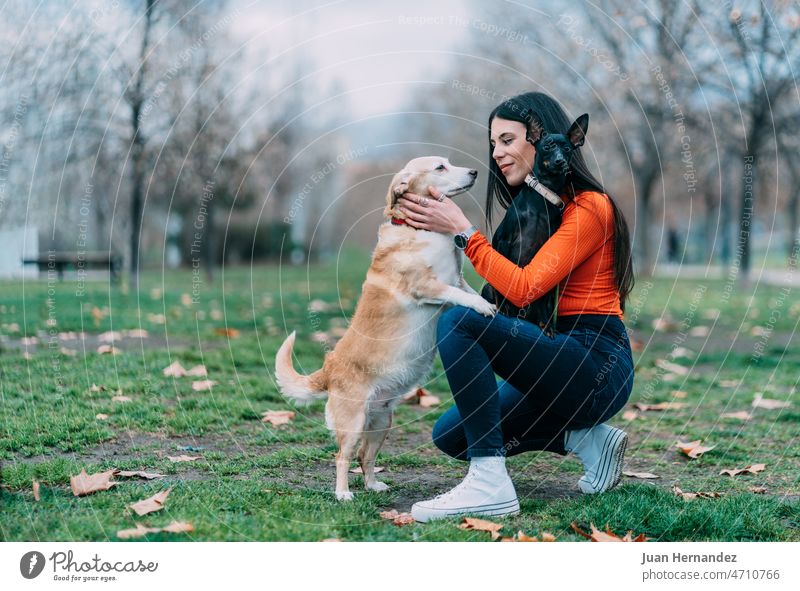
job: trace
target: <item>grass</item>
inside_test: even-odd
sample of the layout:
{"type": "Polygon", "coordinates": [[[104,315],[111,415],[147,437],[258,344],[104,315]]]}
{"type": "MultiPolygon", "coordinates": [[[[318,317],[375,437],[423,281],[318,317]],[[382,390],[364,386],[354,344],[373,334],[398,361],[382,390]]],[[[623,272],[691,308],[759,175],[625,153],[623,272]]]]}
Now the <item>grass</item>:
{"type": "MultiPolygon", "coordinates": [[[[336,264],[294,268],[269,266],[226,269],[213,284],[186,271],[145,274],[139,294],[103,282],[87,283],[81,294],[76,282],[0,282],[0,459],[2,466],[0,534],[5,541],[115,540],[117,531],[143,525],[161,528],[174,519],[193,523],[192,534],[148,534],[144,540],[487,540],[488,534],[458,529],[457,520],[397,527],[377,516],[384,509],[409,510],[410,503],[450,488],[464,475],[464,465],[437,452],[429,441],[436,418],[453,403],[439,360],[426,387],[442,399],[442,405],[431,409],[404,405],[397,410],[394,428],[378,460],[392,489],[387,493],[361,492],[361,476],[351,476],[355,502],[338,504],[332,496],[335,445],[324,424],[324,401],[299,409],[292,423],[277,428],[260,421],[262,411],[293,408],[279,395],[272,377],[273,357],[286,333],[297,330],[297,363],[307,372],[320,367],[325,348],[311,338],[315,332],[345,325],[353,311],[368,262],[367,254],[355,252],[339,258],[336,264]],[[166,477],[151,481],[124,479],[113,489],[76,499],[69,488],[69,477],[85,469],[90,473],[110,469],[158,471],[166,477]],[[193,391],[191,378],[165,378],[161,370],[176,359],[186,367],[204,363],[216,384],[211,391],[193,391]],[[147,329],[148,339],[122,338],[118,355],[98,355],[99,333],[147,329]],[[138,518],[126,506],[173,486],[164,510],[138,518]],[[166,455],[200,454],[199,462],[171,463],[166,455]],[[57,333],[85,331],[88,340],[57,340],[57,333]],[[31,481],[41,482],[41,500],[34,501],[31,481]],[[308,308],[313,299],[331,303],[329,309],[308,308]],[[111,400],[120,391],[132,401],[123,403],[111,400]]],[[[631,435],[625,470],[653,472],[661,477],[653,482],[625,478],[618,488],[597,497],[580,496],[574,483],[583,471],[577,459],[541,452],[512,457],[508,464],[522,503],[521,515],[503,519],[505,533],[550,531],[560,540],[583,540],[569,526],[574,522],[586,531],[591,523],[622,534],[629,530],[662,541],[800,540],[798,410],[796,387],[800,350],[791,344],[800,309],[781,287],[732,285],[722,281],[640,279],[630,300],[626,320],[642,350],[635,351],[636,379],[631,403],[681,400],[687,407],[672,411],[643,413],[631,420],[613,419],[631,435]],[[674,442],[698,439],[716,448],[693,461],[677,453],[674,442]],[[756,392],[793,403],[789,408],[772,410],[750,408],[756,392]],[[766,463],[766,471],[732,478],[718,475],[722,468],[742,468],[753,463],[766,463]],[[673,484],[685,491],[724,492],[721,498],[686,501],[672,493],[673,484]],[[668,358],[687,369],[685,373],[664,371],[655,362],[668,358]],[[751,410],[753,418],[745,422],[720,416],[738,410],[751,410]],[[674,323],[659,331],[652,327],[657,318],[674,323]],[[750,491],[764,486],[764,495],[750,491]]],[[[465,270],[474,287],[481,284],[470,268],[465,270]]]]}

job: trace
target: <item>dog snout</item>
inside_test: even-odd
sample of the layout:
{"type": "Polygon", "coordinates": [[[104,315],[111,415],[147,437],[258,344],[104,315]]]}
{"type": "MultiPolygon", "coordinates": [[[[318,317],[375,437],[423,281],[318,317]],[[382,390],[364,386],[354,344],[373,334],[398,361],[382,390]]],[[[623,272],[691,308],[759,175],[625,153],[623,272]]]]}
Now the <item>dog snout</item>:
{"type": "Polygon", "coordinates": [[[476,169],[470,169],[468,174],[474,179],[477,178],[478,172],[476,169]]]}

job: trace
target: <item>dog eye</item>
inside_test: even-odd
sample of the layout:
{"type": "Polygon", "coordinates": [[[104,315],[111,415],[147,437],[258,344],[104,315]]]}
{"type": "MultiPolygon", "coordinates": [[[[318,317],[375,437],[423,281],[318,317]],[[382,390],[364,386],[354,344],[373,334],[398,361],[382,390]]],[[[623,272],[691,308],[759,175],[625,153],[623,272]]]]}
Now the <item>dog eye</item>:
{"type": "Polygon", "coordinates": [[[446,170],[446,168],[444,164],[441,164],[434,169],[438,171],[442,171],[446,170]]]}

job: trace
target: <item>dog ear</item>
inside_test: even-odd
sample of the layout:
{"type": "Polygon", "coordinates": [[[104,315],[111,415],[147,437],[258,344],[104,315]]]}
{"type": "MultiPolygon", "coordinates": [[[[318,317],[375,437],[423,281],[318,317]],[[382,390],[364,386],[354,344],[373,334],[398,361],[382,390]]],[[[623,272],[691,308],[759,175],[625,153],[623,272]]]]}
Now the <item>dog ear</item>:
{"type": "Polygon", "coordinates": [[[396,203],[397,198],[409,189],[409,183],[412,173],[404,169],[394,175],[389,187],[386,199],[386,208],[384,212],[385,215],[389,216],[396,203]]]}
{"type": "Polygon", "coordinates": [[[534,144],[547,134],[539,118],[529,109],[522,114],[523,119],[527,122],[526,127],[526,139],[529,143],[534,144]]]}
{"type": "Polygon", "coordinates": [[[577,118],[570,128],[566,135],[574,147],[579,147],[583,145],[585,141],[585,137],[588,130],[589,115],[586,113],[577,118]]]}

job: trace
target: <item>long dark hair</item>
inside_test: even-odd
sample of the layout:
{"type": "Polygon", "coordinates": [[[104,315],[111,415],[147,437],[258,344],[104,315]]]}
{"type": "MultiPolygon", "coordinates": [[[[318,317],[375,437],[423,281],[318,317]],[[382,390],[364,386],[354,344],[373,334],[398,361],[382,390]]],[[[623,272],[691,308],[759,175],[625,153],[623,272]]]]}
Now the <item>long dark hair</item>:
{"type": "MultiPolygon", "coordinates": [[[[567,189],[571,195],[588,190],[606,194],[612,206],[614,221],[614,272],[615,282],[619,295],[621,308],[624,313],[626,300],[634,285],[631,242],[629,228],[625,218],[613,199],[589,170],[580,148],[573,155],[570,166],[571,173],[568,177],[567,189]]],[[[527,118],[532,113],[539,119],[544,130],[550,133],[565,133],[572,123],[559,103],[548,95],[538,92],[530,92],[510,98],[499,105],[490,113],[488,124],[489,134],[495,117],[522,123],[527,126],[527,118]]],[[[499,203],[503,209],[507,209],[522,186],[510,187],[492,155],[493,151],[490,145],[489,160],[489,174],[485,212],[487,227],[491,234],[491,218],[495,202],[499,203]]]]}

